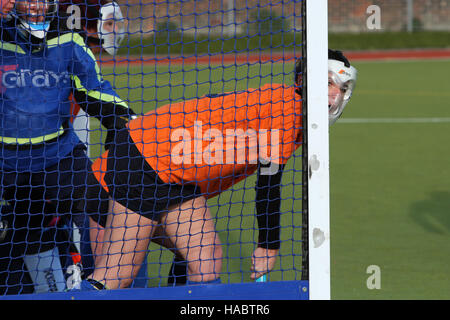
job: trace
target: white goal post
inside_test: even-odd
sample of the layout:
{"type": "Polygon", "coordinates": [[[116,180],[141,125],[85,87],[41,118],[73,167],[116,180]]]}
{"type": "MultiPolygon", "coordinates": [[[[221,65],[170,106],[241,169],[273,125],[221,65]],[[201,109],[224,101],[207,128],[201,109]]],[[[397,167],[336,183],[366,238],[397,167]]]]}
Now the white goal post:
{"type": "Polygon", "coordinates": [[[329,135],[328,112],[328,12],[327,0],[306,0],[306,58],[307,124],[308,158],[308,198],[309,252],[309,292],[311,300],[327,300],[331,298],[330,289],[330,232],[329,213],[330,209],[329,198],[329,135]]]}

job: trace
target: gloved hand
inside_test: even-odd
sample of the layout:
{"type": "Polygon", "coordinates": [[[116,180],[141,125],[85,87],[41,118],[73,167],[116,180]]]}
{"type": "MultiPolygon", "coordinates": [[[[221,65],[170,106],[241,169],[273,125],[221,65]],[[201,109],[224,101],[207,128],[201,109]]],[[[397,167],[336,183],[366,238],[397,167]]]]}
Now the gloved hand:
{"type": "Polygon", "coordinates": [[[6,220],[0,220],[0,244],[5,239],[8,232],[8,221],[6,220]]]}
{"type": "Polygon", "coordinates": [[[114,142],[115,141],[115,137],[119,131],[120,132],[122,130],[126,130],[126,125],[128,121],[124,118],[118,116],[115,120],[114,126],[111,126],[111,127],[107,129],[107,135],[105,141],[105,150],[108,150],[114,142]]]}
{"type": "Polygon", "coordinates": [[[122,130],[126,130],[126,125],[128,121],[136,118],[139,116],[130,108],[125,109],[127,110],[122,110],[122,112],[116,112],[111,114],[107,116],[102,116],[101,121],[102,125],[107,129],[107,134],[105,142],[105,150],[108,150],[113,143],[118,132],[122,130]]]}

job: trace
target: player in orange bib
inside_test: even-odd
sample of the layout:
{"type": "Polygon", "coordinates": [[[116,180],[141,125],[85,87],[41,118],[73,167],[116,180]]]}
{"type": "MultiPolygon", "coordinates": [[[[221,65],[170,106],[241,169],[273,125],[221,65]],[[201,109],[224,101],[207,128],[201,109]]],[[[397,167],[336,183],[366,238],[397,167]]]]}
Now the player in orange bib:
{"type": "MultiPolygon", "coordinates": [[[[219,194],[257,171],[256,196],[256,216],[259,229],[258,246],[253,255],[251,279],[255,279],[267,273],[274,267],[280,246],[280,193],[281,179],[284,166],[302,142],[302,103],[299,87],[301,83],[301,64],[296,63],[296,86],[288,86],[273,84],[241,92],[225,93],[172,104],[161,107],[129,122],[127,128],[117,133],[114,145],[95,162],[93,169],[98,179],[111,196],[111,211],[106,228],[102,254],[89,281],[92,287],[113,289],[127,287],[137,273],[146,252],[150,240],[165,239],[164,245],[174,250],[179,259],[187,261],[187,283],[220,283],[222,249],[206,200],[219,194]]],[[[340,51],[329,50],[329,117],[331,125],[338,119],[350,98],[356,79],[356,71],[340,51]]]]}

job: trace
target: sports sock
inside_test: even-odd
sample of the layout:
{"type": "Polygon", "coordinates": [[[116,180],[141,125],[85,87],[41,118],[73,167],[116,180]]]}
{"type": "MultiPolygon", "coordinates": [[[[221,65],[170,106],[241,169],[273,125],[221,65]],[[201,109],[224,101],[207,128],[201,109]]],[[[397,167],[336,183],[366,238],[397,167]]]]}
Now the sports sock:
{"type": "Polygon", "coordinates": [[[170,270],[169,272],[168,281],[168,285],[172,286],[185,285],[187,281],[187,261],[186,261],[175,256],[170,270]]]}

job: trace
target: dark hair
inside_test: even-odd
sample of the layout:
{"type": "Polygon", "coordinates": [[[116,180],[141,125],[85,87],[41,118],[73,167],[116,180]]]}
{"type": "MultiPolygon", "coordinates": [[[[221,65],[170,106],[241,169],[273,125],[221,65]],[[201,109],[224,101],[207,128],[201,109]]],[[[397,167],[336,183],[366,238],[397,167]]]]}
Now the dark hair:
{"type": "MultiPolygon", "coordinates": [[[[337,50],[328,49],[328,59],[331,60],[335,60],[343,62],[345,66],[349,68],[350,67],[350,63],[349,61],[344,55],[341,51],[337,50]]],[[[303,73],[304,66],[304,62],[302,58],[296,60],[295,67],[295,71],[294,80],[296,85],[299,86],[299,78],[303,73]]]]}
{"type": "Polygon", "coordinates": [[[346,67],[348,68],[350,67],[350,63],[346,57],[345,57],[341,51],[337,50],[328,49],[328,59],[331,60],[335,60],[343,62],[346,67]]]}

